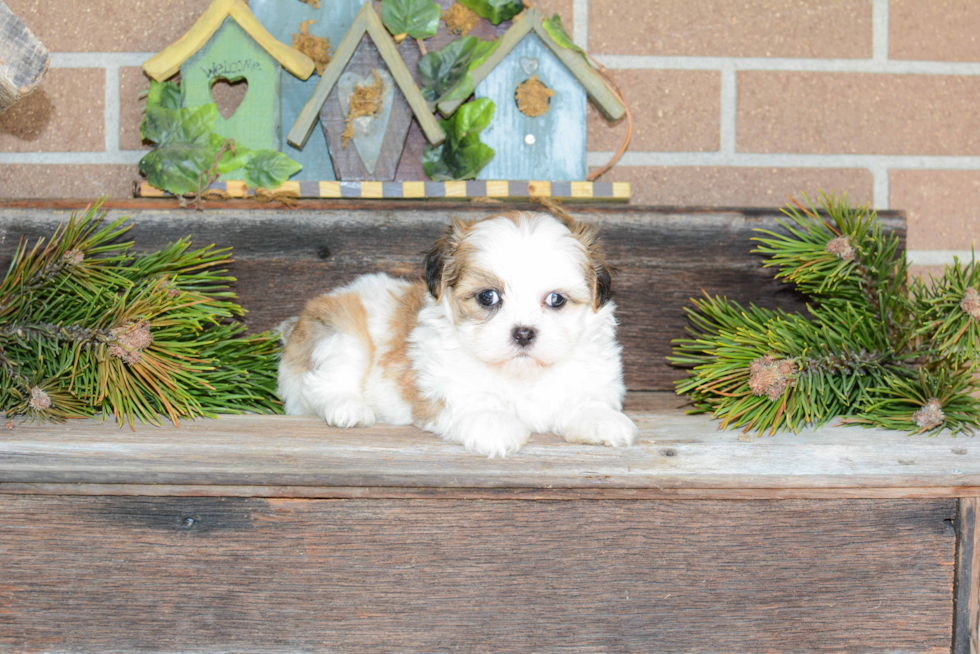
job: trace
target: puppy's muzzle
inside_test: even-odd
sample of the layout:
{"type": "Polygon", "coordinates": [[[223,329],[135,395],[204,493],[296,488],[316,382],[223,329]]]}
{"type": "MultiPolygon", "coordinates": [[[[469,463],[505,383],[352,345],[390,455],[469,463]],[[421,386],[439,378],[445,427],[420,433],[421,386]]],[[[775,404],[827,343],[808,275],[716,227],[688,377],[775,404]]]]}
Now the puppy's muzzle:
{"type": "Polygon", "coordinates": [[[532,343],[536,336],[536,332],[534,328],[522,326],[515,326],[512,330],[512,339],[521,347],[527,347],[532,343]]]}

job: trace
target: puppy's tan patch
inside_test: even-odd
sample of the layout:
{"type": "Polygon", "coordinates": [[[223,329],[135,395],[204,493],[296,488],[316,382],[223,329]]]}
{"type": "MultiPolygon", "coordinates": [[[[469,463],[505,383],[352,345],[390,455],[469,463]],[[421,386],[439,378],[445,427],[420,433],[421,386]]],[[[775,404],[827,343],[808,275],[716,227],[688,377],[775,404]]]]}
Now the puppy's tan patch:
{"type": "Polygon", "coordinates": [[[387,344],[387,349],[379,361],[385,378],[394,381],[400,395],[404,401],[411,405],[413,420],[423,423],[433,421],[445,407],[441,401],[433,402],[421,397],[416,384],[416,376],[408,356],[408,339],[417,323],[417,314],[425,305],[427,291],[426,284],[420,281],[408,288],[397,300],[397,305],[390,322],[391,339],[387,344]]]}
{"type": "MultiPolygon", "coordinates": [[[[375,354],[375,345],[368,329],[367,312],[357,293],[347,292],[320,296],[309,301],[292,331],[284,349],[283,359],[287,366],[295,371],[307,371],[311,369],[311,357],[317,343],[322,339],[336,333],[342,333],[355,337],[367,351],[369,361],[373,362],[375,354]]],[[[370,370],[370,364],[364,378],[370,370]]]]}

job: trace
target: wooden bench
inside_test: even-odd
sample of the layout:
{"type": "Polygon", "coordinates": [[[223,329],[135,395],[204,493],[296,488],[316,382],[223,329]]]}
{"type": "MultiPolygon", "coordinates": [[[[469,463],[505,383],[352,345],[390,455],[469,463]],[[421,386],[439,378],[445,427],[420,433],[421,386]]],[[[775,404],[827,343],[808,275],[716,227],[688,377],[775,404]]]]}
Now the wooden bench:
{"type": "MultiPolygon", "coordinates": [[[[980,446],[970,438],[912,437],[888,431],[835,428],[758,438],[720,431],[707,417],[683,415],[683,399],[667,392],[680,373],[664,363],[670,339],[684,334],[683,304],[701,291],[797,310],[803,299],[771,279],[749,241],[754,227],[775,228],[774,211],[688,211],[592,207],[572,208],[574,215],[602,223],[611,261],[621,269],[616,285],[628,387],[627,409],[641,428],[640,444],[625,450],[570,445],[551,435],[536,435],[522,453],[504,460],[487,460],[410,428],[383,426],[344,432],[301,417],[231,416],[174,427],[125,429],[90,421],[40,426],[21,425],[0,434],[0,651],[23,652],[937,652],[976,653],[980,538],[976,523],[980,491],[980,446]]],[[[292,211],[246,209],[232,202],[202,213],[177,209],[168,201],[114,202],[110,214],[132,214],[137,246],[153,248],[191,232],[198,242],[235,245],[238,291],[251,327],[266,328],[297,312],[306,298],[366,271],[418,274],[422,255],[449,214],[480,215],[498,208],[484,205],[310,203],[292,211]]],[[[68,216],[67,203],[23,203],[0,206],[0,259],[8,260],[20,235],[44,236],[68,216]]],[[[903,218],[888,213],[885,224],[904,235],[903,218]]]]}

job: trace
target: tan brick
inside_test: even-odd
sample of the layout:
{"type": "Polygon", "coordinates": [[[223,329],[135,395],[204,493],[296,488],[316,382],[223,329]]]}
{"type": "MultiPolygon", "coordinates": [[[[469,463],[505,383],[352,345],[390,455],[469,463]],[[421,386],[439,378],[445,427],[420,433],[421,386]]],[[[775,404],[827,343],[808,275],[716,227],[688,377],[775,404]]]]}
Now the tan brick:
{"type": "Polygon", "coordinates": [[[740,152],[791,153],[857,153],[911,155],[978,155],[980,149],[980,77],[915,75],[775,72],[750,71],[738,73],[737,147],[740,152]]]}
{"type": "Polygon", "coordinates": [[[889,57],[894,59],[980,62],[980,35],[977,30],[980,25],[980,3],[973,0],[891,0],[889,14],[889,57]]]}
{"type": "Polygon", "coordinates": [[[124,67],[119,69],[120,89],[120,110],[119,147],[123,150],[130,150],[149,149],[149,146],[143,145],[140,135],[140,125],[143,119],[146,99],[139,96],[149,89],[150,81],[140,67],[124,67]]]}
{"type": "Polygon", "coordinates": [[[545,16],[550,17],[557,12],[561,18],[562,23],[570,35],[574,36],[573,19],[574,21],[573,0],[541,0],[533,3],[545,16]]]}
{"type": "Polygon", "coordinates": [[[919,278],[928,285],[931,285],[931,279],[937,279],[942,276],[945,269],[945,266],[925,265],[913,265],[909,267],[909,276],[919,278]]]}
{"type": "Polygon", "coordinates": [[[873,195],[873,180],[870,171],[863,169],[742,168],[735,167],[615,167],[598,181],[631,181],[631,204],[638,205],[727,207],[782,207],[789,204],[789,196],[802,200],[803,192],[816,202],[819,191],[847,193],[849,201],[856,204],[871,202],[873,195]]]}
{"type": "Polygon", "coordinates": [[[845,2],[837,0],[744,0],[740,2],[720,2],[716,0],[593,0],[589,5],[589,51],[595,54],[782,57],[823,58],[867,58],[872,54],[872,0],[845,2]]]}
{"type": "Polygon", "coordinates": [[[922,170],[891,170],[889,177],[890,194],[889,207],[906,212],[908,223],[908,250],[967,250],[973,245],[980,246],[980,171],[922,170]]]}
{"type": "Polygon", "coordinates": [[[104,124],[105,74],[103,69],[50,69],[36,91],[0,117],[0,152],[103,151],[105,147],[104,124]]]}
{"type": "Polygon", "coordinates": [[[88,51],[111,52],[157,52],[176,40],[188,30],[210,4],[212,0],[6,0],[6,4],[39,38],[52,52],[84,52],[88,51]]]}
{"type": "Polygon", "coordinates": [[[62,198],[95,199],[105,196],[112,198],[132,198],[132,182],[140,177],[136,165],[0,165],[0,199],[29,199],[62,198]]]}
{"type": "MultiPolygon", "coordinates": [[[[613,72],[624,93],[633,114],[634,123],[630,151],[717,151],[719,147],[720,97],[720,74],[714,71],[645,70],[618,70],[613,72]]],[[[588,149],[592,151],[613,151],[618,149],[626,132],[625,119],[611,127],[590,103],[588,121],[588,149]]]]}

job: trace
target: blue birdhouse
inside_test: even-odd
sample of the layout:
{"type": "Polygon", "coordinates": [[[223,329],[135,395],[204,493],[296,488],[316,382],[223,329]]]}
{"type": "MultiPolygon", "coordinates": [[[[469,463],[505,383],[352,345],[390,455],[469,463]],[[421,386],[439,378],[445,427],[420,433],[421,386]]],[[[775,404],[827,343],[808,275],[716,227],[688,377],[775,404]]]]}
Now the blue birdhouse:
{"type": "MultiPolygon", "coordinates": [[[[476,98],[490,98],[496,107],[494,117],[479,138],[495,151],[494,159],[479,172],[477,180],[525,180],[578,181],[586,179],[586,122],[587,100],[591,100],[607,119],[614,121],[624,116],[625,108],[579,51],[560,46],[544,29],[540,12],[534,8],[523,13],[500,39],[498,47],[488,59],[472,73],[476,98]],[[520,94],[532,91],[537,97],[533,107],[523,104],[520,94]]],[[[438,107],[441,114],[449,117],[461,102],[441,102],[438,107]]]]}

